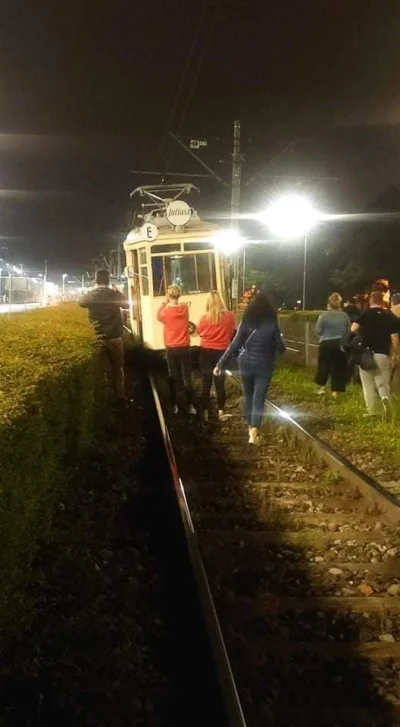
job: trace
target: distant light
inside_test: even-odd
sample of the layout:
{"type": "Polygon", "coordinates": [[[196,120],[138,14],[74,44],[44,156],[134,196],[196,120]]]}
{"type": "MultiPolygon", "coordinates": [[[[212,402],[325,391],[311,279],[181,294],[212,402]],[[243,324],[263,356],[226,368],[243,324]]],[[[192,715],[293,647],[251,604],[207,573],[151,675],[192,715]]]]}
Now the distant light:
{"type": "Polygon", "coordinates": [[[238,251],[244,244],[244,240],[239,233],[234,230],[222,230],[212,237],[214,245],[218,250],[226,255],[232,254],[238,251]]]}
{"type": "Polygon", "coordinates": [[[310,201],[299,195],[292,194],[282,197],[273,202],[259,217],[268,227],[272,234],[284,239],[293,239],[297,237],[301,237],[308,233],[316,224],[320,218],[310,201]]]}
{"type": "Polygon", "coordinates": [[[297,300],[297,304],[300,305],[302,302],[301,298],[300,300],[297,300]]]}

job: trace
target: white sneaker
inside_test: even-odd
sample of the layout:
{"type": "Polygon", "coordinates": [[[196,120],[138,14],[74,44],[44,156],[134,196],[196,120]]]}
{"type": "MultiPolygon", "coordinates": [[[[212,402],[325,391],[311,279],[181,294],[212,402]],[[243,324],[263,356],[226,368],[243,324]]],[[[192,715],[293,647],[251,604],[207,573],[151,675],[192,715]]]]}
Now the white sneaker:
{"type": "Polygon", "coordinates": [[[253,427],[250,429],[249,442],[250,445],[259,446],[260,444],[259,432],[258,432],[257,428],[253,427]]]}
{"type": "Polygon", "coordinates": [[[178,414],[179,410],[178,405],[174,405],[172,408],[173,414],[178,414]]]}
{"type": "Polygon", "coordinates": [[[188,408],[188,413],[191,415],[196,415],[197,413],[197,411],[193,405],[190,405],[188,408]]]}
{"type": "Polygon", "coordinates": [[[325,395],[325,388],[321,387],[323,388],[321,388],[316,392],[317,394],[317,396],[321,396],[325,395]]]}

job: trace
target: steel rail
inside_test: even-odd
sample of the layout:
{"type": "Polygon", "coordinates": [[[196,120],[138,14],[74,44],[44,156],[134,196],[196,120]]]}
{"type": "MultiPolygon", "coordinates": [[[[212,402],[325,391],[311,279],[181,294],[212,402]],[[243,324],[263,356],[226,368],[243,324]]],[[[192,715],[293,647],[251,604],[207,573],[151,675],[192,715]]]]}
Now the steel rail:
{"type": "Polygon", "coordinates": [[[198,596],[200,601],[212,652],[223,703],[225,708],[229,727],[247,727],[237,690],[233,674],[210,589],[205,569],[199,548],[185,493],[184,486],[180,477],[168,430],[165,421],[156,385],[154,379],[150,375],[150,382],[155,406],[172,477],[188,548],[189,555],[195,578],[198,596]]]}
{"type": "Polygon", "coordinates": [[[400,522],[400,501],[391,493],[386,490],[380,483],[370,476],[364,473],[342,455],[321,439],[307,430],[285,411],[271,401],[267,400],[267,408],[291,426],[302,440],[307,442],[311,445],[318,455],[322,457],[329,467],[339,473],[353,485],[359,488],[368,498],[371,502],[380,507],[391,521],[396,522],[400,522]]]}
{"type": "MultiPolygon", "coordinates": [[[[313,448],[317,455],[323,458],[329,468],[337,472],[354,486],[359,488],[373,506],[380,508],[385,514],[389,520],[396,523],[400,522],[400,501],[377,481],[360,470],[342,455],[321,439],[307,430],[289,414],[268,399],[265,406],[276,416],[280,418],[294,430],[299,438],[306,442],[313,448]]],[[[241,380],[229,371],[225,372],[241,386],[241,380]]]]}

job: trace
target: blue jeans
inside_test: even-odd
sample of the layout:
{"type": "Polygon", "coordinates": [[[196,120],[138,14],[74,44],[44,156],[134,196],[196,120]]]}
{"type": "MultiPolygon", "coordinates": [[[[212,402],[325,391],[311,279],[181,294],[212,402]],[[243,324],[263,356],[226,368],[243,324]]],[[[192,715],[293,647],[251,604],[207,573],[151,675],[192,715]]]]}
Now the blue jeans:
{"type": "Polygon", "coordinates": [[[247,371],[241,371],[241,375],[244,393],[244,415],[248,426],[260,428],[262,422],[265,402],[273,371],[271,370],[260,373],[251,373],[247,371]]]}

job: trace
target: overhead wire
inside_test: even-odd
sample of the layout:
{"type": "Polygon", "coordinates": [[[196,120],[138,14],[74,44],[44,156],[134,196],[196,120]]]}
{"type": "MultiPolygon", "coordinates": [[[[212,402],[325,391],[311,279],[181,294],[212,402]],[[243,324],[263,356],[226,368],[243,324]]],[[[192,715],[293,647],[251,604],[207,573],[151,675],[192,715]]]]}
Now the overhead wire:
{"type": "MultiPolygon", "coordinates": [[[[190,91],[186,97],[186,101],[179,119],[179,122],[175,130],[175,135],[178,135],[181,130],[186,119],[187,114],[195,92],[200,74],[201,69],[205,55],[210,43],[218,18],[222,5],[223,0],[214,0],[214,11],[210,22],[208,25],[208,31],[204,40],[202,48],[195,67],[194,77],[191,84],[190,91]]],[[[165,166],[164,172],[166,173],[173,159],[173,152],[165,166]]],[[[206,4],[204,4],[204,8],[207,8],[206,4]]]]}
{"type": "MultiPolygon", "coordinates": [[[[192,43],[190,47],[182,73],[174,97],[164,130],[157,149],[157,155],[161,154],[161,148],[164,140],[167,136],[172,127],[178,107],[185,85],[196,50],[197,45],[202,32],[206,17],[206,13],[208,5],[204,0],[199,0],[201,10],[198,18],[192,43]]],[[[169,162],[166,159],[166,164],[169,162]]]]}

